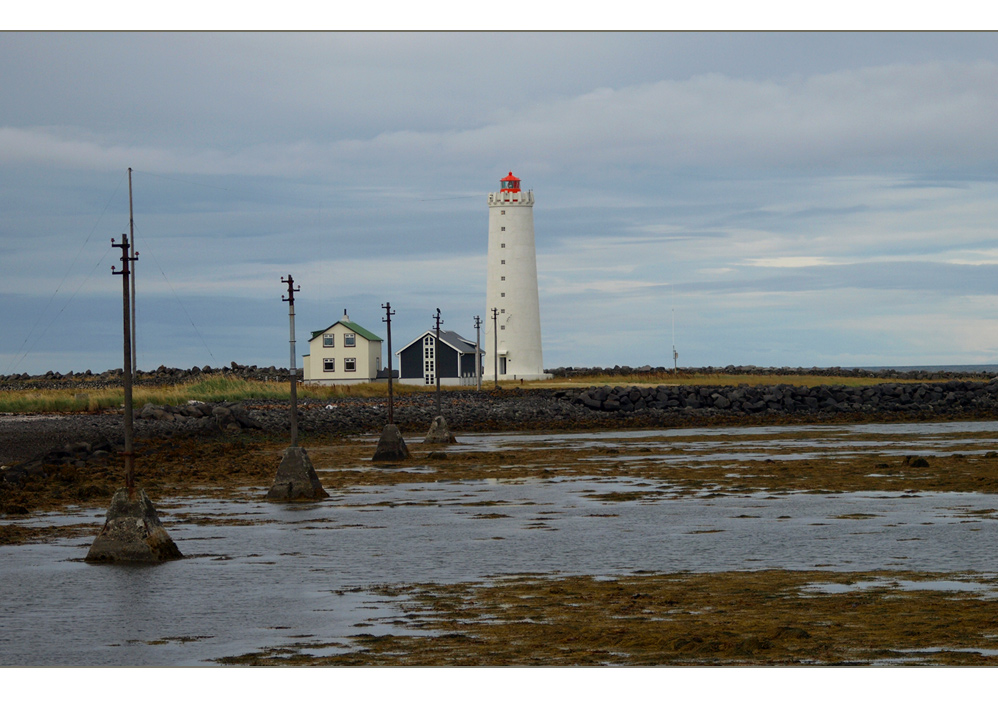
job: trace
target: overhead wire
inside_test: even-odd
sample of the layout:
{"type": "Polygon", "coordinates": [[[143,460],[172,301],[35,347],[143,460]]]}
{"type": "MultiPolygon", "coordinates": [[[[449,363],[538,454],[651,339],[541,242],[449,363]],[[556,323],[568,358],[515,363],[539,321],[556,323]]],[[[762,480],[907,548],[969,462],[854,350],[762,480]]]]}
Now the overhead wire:
{"type": "Polygon", "coordinates": [[[106,249],[100,260],[73,293],[41,333],[37,335],[28,349],[21,353],[62,288],[90,240],[96,231],[128,173],[123,173],[119,181],[90,232],[70,264],[64,276],[44,307],[22,343],[6,368],[5,373],[10,374],[31,352],[40,340],[90,278],[110,250],[110,246],[106,249]]]}
{"type": "MultiPolygon", "coordinates": [[[[152,259],[178,304],[186,316],[189,322],[211,358],[213,363],[217,361],[206,342],[203,336],[194,322],[191,316],[177,294],[154,254],[152,254],[152,259]]],[[[150,251],[147,246],[143,249],[144,255],[149,255],[150,251]]]]}

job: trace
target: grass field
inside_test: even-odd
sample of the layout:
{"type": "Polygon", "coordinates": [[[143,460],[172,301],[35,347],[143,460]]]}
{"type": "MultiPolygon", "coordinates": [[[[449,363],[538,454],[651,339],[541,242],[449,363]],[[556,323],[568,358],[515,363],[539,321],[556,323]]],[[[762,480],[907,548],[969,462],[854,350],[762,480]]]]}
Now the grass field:
{"type": "MultiPolygon", "coordinates": [[[[665,372],[616,376],[590,375],[541,381],[500,381],[501,388],[546,389],[583,388],[591,386],[696,385],[719,386],[785,384],[810,387],[824,385],[869,386],[882,383],[886,380],[870,377],[830,377],[811,375],[755,375],[675,373],[665,372]]],[[[289,384],[282,382],[263,382],[228,376],[213,376],[167,386],[150,387],[136,386],[133,390],[134,406],[140,407],[147,403],[163,405],[180,405],[190,401],[215,402],[269,399],[290,400],[289,384]]],[[[62,389],[24,389],[0,391],[0,412],[17,414],[67,412],[91,412],[117,408],[124,404],[123,388],[90,389],[84,380],[77,387],[62,389]]],[[[368,383],[343,386],[300,386],[298,397],[325,400],[351,396],[362,397],[387,397],[388,387],[386,383],[368,383]]],[[[435,387],[394,384],[394,393],[411,394],[433,391],[435,387]]],[[[474,387],[441,387],[447,391],[475,391],[474,387]]],[[[495,382],[483,382],[483,390],[493,390],[495,382]]]]}

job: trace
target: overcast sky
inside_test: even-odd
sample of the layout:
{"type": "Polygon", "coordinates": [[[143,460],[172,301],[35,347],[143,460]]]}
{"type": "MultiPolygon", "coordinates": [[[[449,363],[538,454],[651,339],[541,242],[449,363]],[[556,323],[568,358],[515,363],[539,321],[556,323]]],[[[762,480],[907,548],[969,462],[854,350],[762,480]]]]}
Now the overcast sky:
{"type": "Polygon", "coordinates": [[[110,271],[121,255],[109,242],[128,230],[127,168],[132,166],[138,267],[139,367],[245,364],[288,366],[288,321],[281,277],[290,273],[302,288],[296,303],[299,358],[310,335],[343,315],[384,337],[382,303],[392,303],[395,349],[429,328],[438,306],[447,328],[474,340],[474,315],[486,316],[487,195],[510,170],[535,192],[534,214],[545,366],[670,365],[673,331],[680,365],[853,366],[998,363],[998,36],[993,34],[773,33],[420,33],[382,34],[1,33],[0,43],[0,374],[113,368],[121,365],[121,282],[110,271]]]}

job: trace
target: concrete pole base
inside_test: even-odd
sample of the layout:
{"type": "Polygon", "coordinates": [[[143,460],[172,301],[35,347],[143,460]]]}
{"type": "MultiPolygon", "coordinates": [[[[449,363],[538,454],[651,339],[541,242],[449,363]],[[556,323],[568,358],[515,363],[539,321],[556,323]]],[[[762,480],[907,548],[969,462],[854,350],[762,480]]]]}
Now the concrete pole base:
{"type": "Polygon", "coordinates": [[[423,444],[450,444],[457,443],[457,439],[449,429],[446,420],[443,416],[438,416],[433,419],[429,430],[424,440],[423,444]]]}
{"type": "Polygon", "coordinates": [[[273,484],[266,497],[270,501],[300,501],[321,500],[329,496],[322,486],[305,449],[301,447],[292,446],[286,449],[279,467],[273,484]]]}
{"type": "Polygon", "coordinates": [[[127,489],[119,489],[114,495],[103,527],[91,547],[85,560],[89,562],[140,562],[151,563],[182,558],[182,554],[162,526],[154,507],[144,490],[137,488],[134,500],[129,500],[127,489]]]}
{"type": "Polygon", "coordinates": [[[372,461],[377,462],[396,462],[408,460],[410,457],[410,453],[399,430],[395,424],[387,424],[384,428],[378,442],[372,461]]]}

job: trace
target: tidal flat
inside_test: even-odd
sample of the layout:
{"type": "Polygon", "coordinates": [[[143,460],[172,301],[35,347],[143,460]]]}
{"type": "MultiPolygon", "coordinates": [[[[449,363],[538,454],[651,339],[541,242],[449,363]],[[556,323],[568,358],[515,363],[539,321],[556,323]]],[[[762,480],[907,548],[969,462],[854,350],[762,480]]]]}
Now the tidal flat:
{"type": "Polygon", "coordinates": [[[407,436],[414,459],[401,465],[373,465],[374,437],[341,438],[306,446],[330,499],[312,504],[274,504],[264,501],[285,444],[246,437],[148,442],[139,447],[138,476],[186,559],[154,567],[90,566],[82,561],[121,473],[113,463],[62,468],[44,484],[3,496],[8,509],[0,523],[0,585],[4,586],[0,663],[7,665],[882,665],[991,665],[998,658],[998,422],[943,422],[577,432],[467,434],[443,451],[407,436]]]}

